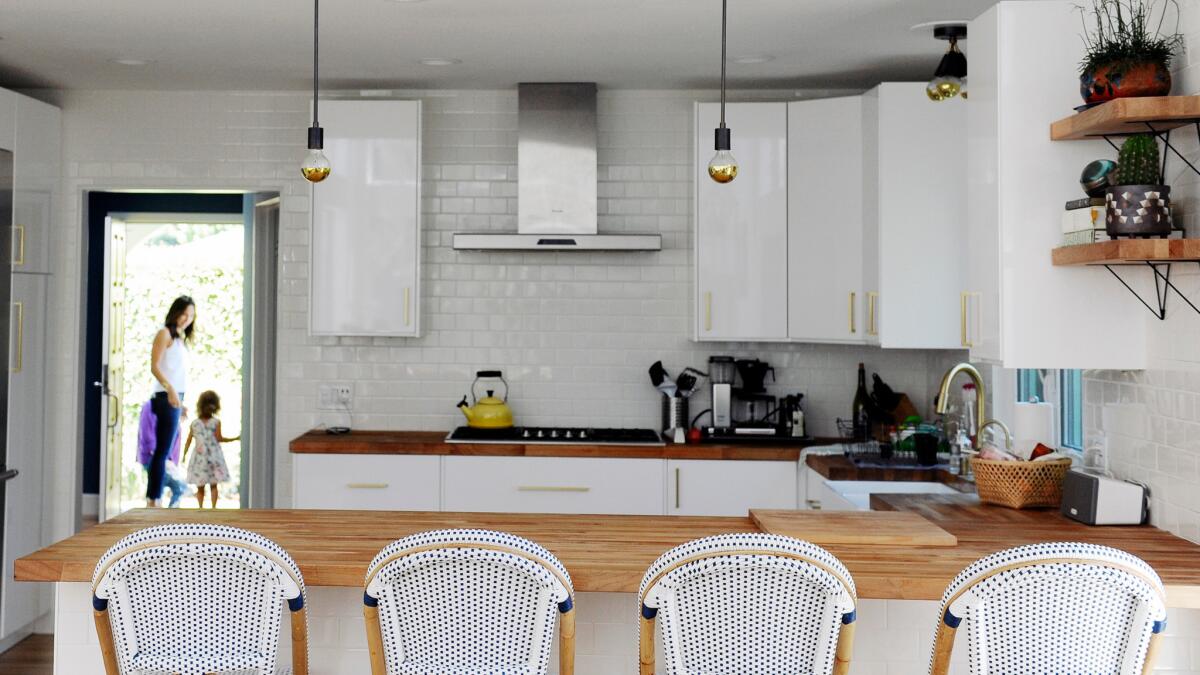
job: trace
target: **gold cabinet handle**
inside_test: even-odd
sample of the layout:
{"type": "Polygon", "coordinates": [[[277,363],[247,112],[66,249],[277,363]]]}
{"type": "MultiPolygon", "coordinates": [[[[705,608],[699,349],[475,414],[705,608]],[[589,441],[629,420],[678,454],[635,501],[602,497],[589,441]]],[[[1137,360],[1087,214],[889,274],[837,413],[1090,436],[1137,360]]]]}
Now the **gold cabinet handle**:
{"type": "Polygon", "coordinates": [[[681,503],[680,489],[681,481],[681,469],[677,466],[675,469],[675,508],[679,510],[681,503]]]}
{"type": "Polygon", "coordinates": [[[849,317],[849,331],[852,335],[856,333],[855,309],[856,305],[856,293],[852,291],[849,295],[848,311],[849,317]]]}
{"type": "Polygon", "coordinates": [[[962,347],[969,348],[975,346],[968,338],[969,297],[973,294],[964,290],[960,295],[960,342],[962,347]]]}
{"type": "Polygon", "coordinates": [[[582,493],[590,492],[590,487],[580,486],[518,486],[516,491],[523,492],[559,492],[582,493]]]}
{"type": "Polygon", "coordinates": [[[348,483],[346,486],[351,489],[385,489],[389,487],[389,483],[348,483]]]}
{"type": "Polygon", "coordinates": [[[10,370],[14,373],[20,373],[23,369],[23,318],[24,314],[23,309],[23,302],[17,300],[13,305],[17,318],[17,337],[14,365],[10,370]]]}
{"type": "Polygon", "coordinates": [[[867,334],[871,336],[878,336],[878,331],[876,313],[878,294],[877,292],[867,292],[868,308],[868,323],[867,334]]]}
{"type": "Polygon", "coordinates": [[[14,232],[18,236],[17,243],[14,247],[16,251],[16,255],[13,259],[12,264],[18,266],[23,266],[25,262],[26,229],[24,225],[18,224],[13,226],[14,232]]]}
{"type": "Polygon", "coordinates": [[[712,328],[712,292],[705,292],[705,332],[711,332],[712,328]]]}
{"type": "Polygon", "coordinates": [[[410,316],[410,305],[411,295],[410,288],[406,287],[404,290],[403,301],[404,305],[403,309],[404,315],[404,323],[406,326],[411,325],[410,316]]]}

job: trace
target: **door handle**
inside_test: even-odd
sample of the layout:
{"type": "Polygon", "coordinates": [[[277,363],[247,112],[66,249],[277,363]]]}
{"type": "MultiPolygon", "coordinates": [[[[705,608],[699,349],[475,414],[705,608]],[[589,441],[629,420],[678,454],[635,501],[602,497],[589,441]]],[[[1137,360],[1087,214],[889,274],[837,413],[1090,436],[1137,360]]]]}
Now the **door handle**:
{"type": "Polygon", "coordinates": [[[876,313],[878,294],[877,292],[867,292],[868,308],[868,319],[867,334],[871,336],[878,336],[878,330],[876,317],[876,313]]]}
{"type": "Polygon", "coordinates": [[[960,295],[960,343],[962,347],[969,348],[974,347],[973,341],[969,339],[969,332],[968,328],[969,316],[969,304],[971,293],[963,290],[960,295]]]}
{"type": "Polygon", "coordinates": [[[389,483],[348,483],[346,488],[355,489],[385,489],[389,487],[389,483]]]}
{"type": "Polygon", "coordinates": [[[14,233],[18,235],[18,243],[14,248],[17,252],[16,256],[12,259],[13,266],[23,266],[25,263],[25,253],[26,229],[24,225],[17,224],[13,226],[14,233]]]}
{"type": "Polygon", "coordinates": [[[403,301],[404,324],[407,326],[411,324],[410,317],[410,288],[406,287],[404,290],[403,301]]]}
{"type": "Polygon", "coordinates": [[[8,469],[0,473],[0,483],[6,482],[15,478],[19,475],[19,471],[15,469],[8,469]]]}
{"type": "Polygon", "coordinates": [[[848,311],[849,317],[849,331],[852,335],[856,333],[855,309],[856,305],[856,293],[852,291],[849,295],[848,311]]]}
{"type": "Polygon", "coordinates": [[[675,468],[675,508],[677,509],[681,508],[681,498],[680,494],[681,478],[681,469],[678,467],[675,468]]]}
{"type": "Polygon", "coordinates": [[[106,391],[105,394],[110,400],[109,415],[109,420],[106,427],[109,429],[115,428],[119,422],[121,413],[119,409],[120,400],[118,396],[106,391]]]}
{"type": "Polygon", "coordinates": [[[521,492],[572,492],[581,493],[590,492],[590,488],[582,486],[518,486],[517,490],[521,492]]]}
{"type": "Polygon", "coordinates": [[[705,292],[705,332],[711,332],[712,328],[712,292],[705,292]]]}

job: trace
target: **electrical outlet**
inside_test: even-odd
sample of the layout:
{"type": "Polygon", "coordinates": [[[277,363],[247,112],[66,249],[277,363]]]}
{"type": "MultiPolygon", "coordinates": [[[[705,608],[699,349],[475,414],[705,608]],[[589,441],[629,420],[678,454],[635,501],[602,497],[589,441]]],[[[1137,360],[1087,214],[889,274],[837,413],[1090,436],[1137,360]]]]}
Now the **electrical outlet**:
{"type": "Polygon", "coordinates": [[[351,409],[353,404],[353,387],[348,384],[321,384],[318,388],[318,410],[344,410],[351,409]]]}

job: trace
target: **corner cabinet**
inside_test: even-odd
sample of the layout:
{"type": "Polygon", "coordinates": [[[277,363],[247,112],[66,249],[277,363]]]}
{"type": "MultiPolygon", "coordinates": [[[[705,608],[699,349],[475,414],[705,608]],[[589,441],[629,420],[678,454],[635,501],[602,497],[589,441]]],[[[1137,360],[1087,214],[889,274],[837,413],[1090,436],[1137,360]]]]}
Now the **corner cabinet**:
{"type": "Polygon", "coordinates": [[[788,251],[787,108],[785,103],[735,103],[726,105],[726,124],[732,131],[732,153],[740,165],[737,178],[728,184],[718,184],[707,175],[707,165],[713,154],[714,130],[720,122],[720,105],[700,102],[696,106],[695,214],[696,218],[695,286],[696,290],[695,339],[702,341],[761,340],[782,341],[788,339],[788,251]]]}
{"type": "Polygon", "coordinates": [[[60,188],[61,124],[61,109],[28,97],[19,95],[16,101],[16,126],[13,203],[12,270],[16,272],[49,273],[51,269],[49,252],[52,222],[52,207],[56,202],[60,188]]]}
{"type": "Polygon", "coordinates": [[[417,337],[420,333],[420,263],[421,105],[419,101],[365,100],[333,100],[320,102],[321,121],[325,129],[325,151],[334,170],[326,180],[313,186],[310,252],[310,330],[313,335],[417,337]]]}
{"type": "Polygon", "coordinates": [[[1083,196],[1078,183],[1079,170],[1090,161],[1113,153],[1104,143],[1054,143],[1047,132],[1048,125],[1079,105],[1076,67],[1084,53],[1080,41],[1062,38],[1078,33],[1079,14],[1070,0],[1034,2],[1001,1],[970,23],[971,76],[967,126],[968,182],[967,221],[969,286],[965,297],[972,359],[989,360],[1010,368],[1142,369],[1147,365],[1146,320],[1139,316],[1145,310],[1102,268],[1053,267],[1048,251],[1060,245],[1063,202],[1083,196]]]}

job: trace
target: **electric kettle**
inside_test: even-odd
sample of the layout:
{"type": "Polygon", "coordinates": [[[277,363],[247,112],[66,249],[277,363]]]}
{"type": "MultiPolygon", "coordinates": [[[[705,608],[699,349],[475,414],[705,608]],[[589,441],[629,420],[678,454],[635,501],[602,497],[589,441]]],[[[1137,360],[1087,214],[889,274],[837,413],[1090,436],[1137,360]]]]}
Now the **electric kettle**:
{"type": "Polygon", "coordinates": [[[466,396],[457,404],[466,418],[468,426],[472,428],[489,429],[498,429],[509,428],[513,426],[513,416],[511,408],[506,403],[508,391],[508,386],[500,370],[486,370],[476,372],[476,377],[471,387],[471,398],[475,402],[473,406],[468,406],[466,396]],[[494,396],[494,389],[487,389],[485,398],[480,399],[475,392],[476,386],[481,379],[498,379],[504,386],[504,398],[498,398],[494,396]]]}

